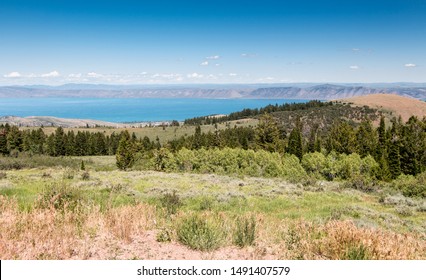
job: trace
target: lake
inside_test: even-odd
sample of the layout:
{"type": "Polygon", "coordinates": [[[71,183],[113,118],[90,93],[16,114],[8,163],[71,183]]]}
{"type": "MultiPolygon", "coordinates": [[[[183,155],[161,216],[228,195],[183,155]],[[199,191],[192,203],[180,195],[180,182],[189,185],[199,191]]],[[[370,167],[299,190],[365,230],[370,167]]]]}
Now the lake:
{"type": "Polygon", "coordinates": [[[51,116],[64,118],[90,119],[114,122],[155,121],[177,120],[182,121],[188,118],[216,114],[227,114],[247,108],[253,109],[265,106],[269,104],[298,103],[310,101],[303,99],[293,99],[289,100],[283,99],[180,99],[130,98],[125,99],[121,98],[2,98],[0,101],[0,116],[10,115],[23,117],[30,116],[51,116]]]}

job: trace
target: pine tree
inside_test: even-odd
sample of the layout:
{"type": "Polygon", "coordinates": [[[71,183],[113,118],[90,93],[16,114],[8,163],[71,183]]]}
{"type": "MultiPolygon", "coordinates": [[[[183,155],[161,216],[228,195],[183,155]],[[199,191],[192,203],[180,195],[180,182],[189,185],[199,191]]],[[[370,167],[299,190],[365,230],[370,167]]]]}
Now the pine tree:
{"type": "Polygon", "coordinates": [[[390,144],[388,161],[390,174],[391,174],[391,178],[394,179],[398,177],[401,173],[400,150],[399,152],[400,147],[397,140],[393,140],[390,144]]]}
{"type": "Polygon", "coordinates": [[[64,142],[65,135],[64,131],[62,127],[58,127],[55,132],[54,137],[54,156],[64,156],[65,154],[65,140],[64,142]]]}
{"type": "Polygon", "coordinates": [[[311,129],[308,142],[307,151],[307,152],[311,153],[316,151],[316,147],[315,146],[317,141],[318,135],[317,137],[318,126],[319,128],[318,124],[316,124],[312,126],[311,129]]]}
{"type": "Polygon", "coordinates": [[[293,154],[295,155],[301,160],[303,156],[302,137],[300,129],[297,125],[291,132],[289,138],[288,144],[287,151],[289,154],[293,154]]]}
{"type": "Polygon", "coordinates": [[[259,123],[256,129],[255,140],[256,138],[256,146],[262,149],[273,152],[278,150],[279,146],[279,141],[280,131],[278,127],[277,123],[273,117],[267,114],[265,114],[260,117],[259,123]]]}
{"type": "Polygon", "coordinates": [[[355,133],[353,127],[343,120],[342,122],[338,122],[333,124],[328,134],[326,145],[327,151],[330,152],[334,150],[338,153],[350,154],[354,152],[356,147],[356,142],[355,133]]]}
{"type": "Polygon", "coordinates": [[[23,144],[22,134],[18,127],[14,126],[11,126],[7,134],[7,144],[8,150],[9,152],[14,151],[22,151],[22,142],[23,144]]]}
{"type": "Polygon", "coordinates": [[[8,154],[7,141],[6,131],[4,130],[2,131],[0,131],[0,154],[4,155],[8,154]]]}
{"type": "Polygon", "coordinates": [[[133,145],[131,141],[131,137],[128,131],[126,130],[121,134],[121,138],[117,149],[116,158],[116,163],[118,168],[122,170],[125,170],[132,167],[134,163],[134,152],[133,145]]]}
{"type": "Polygon", "coordinates": [[[195,129],[195,133],[194,133],[192,145],[192,149],[199,149],[203,146],[202,139],[201,128],[199,124],[195,129]]]}
{"type": "Polygon", "coordinates": [[[376,135],[372,125],[371,121],[367,120],[363,120],[365,121],[362,121],[356,133],[357,153],[363,157],[367,156],[368,155],[374,155],[376,151],[377,143],[376,135]]]}

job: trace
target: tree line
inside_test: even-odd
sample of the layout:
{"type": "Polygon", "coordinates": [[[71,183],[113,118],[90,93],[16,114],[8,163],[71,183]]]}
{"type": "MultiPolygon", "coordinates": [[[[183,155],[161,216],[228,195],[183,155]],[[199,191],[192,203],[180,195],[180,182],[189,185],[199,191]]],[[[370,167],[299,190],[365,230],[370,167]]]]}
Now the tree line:
{"type": "Polygon", "coordinates": [[[41,128],[32,130],[19,130],[17,126],[0,125],[0,154],[13,156],[23,152],[55,156],[117,155],[117,165],[123,169],[131,167],[137,157],[152,158],[161,154],[157,152],[161,149],[174,153],[184,149],[189,150],[235,148],[246,150],[260,150],[295,155],[301,162],[305,154],[317,152],[327,155],[333,152],[346,155],[357,154],[362,158],[370,156],[379,164],[380,168],[377,175],[378,179],[387,180],[396,179],[400,174],[415,175],[426,170],[426,118],[420,120],[416,117],[412,117],[404,124],[400,118],[394,118],[387,126],[383,116],[380,120],[380,124],[376,129],[370,120],[364,120],[356,127],[344,120],[335,121],[325,133],[319,133],[317,124],[313,120],[307,137],[303,133],[303,123],[296,119],[292,124],[292,130],[283,129],[276,118],[268,114],[263,114],[259,120],[259,124],[255,127],[227,127],[226,129],[202,132],[200,126],[196,126],[194,134],[171,140],[161,145],[158,137],[154,142],[147,137],[139,138],[127,131],[106,135],[102,132],[72,131],[66,132],[59,126],[54,133],[47,135],[41,128]]]}
{"type": "Polygon", "coordinates": [[[320,108],[329,106],[333,106],[333,102],[323,102],[316,100],[312,100],[305,103],[286,103],[279,105],[277,104],[264,106],[266,107],[251,109],[247,108],[237,112],[230,113],[229,115],[225,116],[218,117],[214,116],[206,116],[198,117],[187,119],[184,122],[185,125],[200,125],[221,123],[245,118],[254,117],[265,114],[270,114],[274,112],[304,110],[312,108],[320,108]]]}
{"type": "MultiPolygon", "coordinates": [[[[46,134],[41,128],[30,130],[20,130],[17,126],[3,125],[0,125],[0,154],[15,156],[22,151],[31,154],[42,154],[52,156],[81,156],[104,155],[115,155],[119,144],[120,140],[126,132],[116,133],[114,132],[110,135],[105,135],[105,133],[99,132],[79,131],[75,132],[71,130],[66,133],[62,127],[58,127],[54,133],[46,134]]],[[[148,150],[159,148],[159,139],[155,142],[146,137],[138,140],[134,132],[130,137],[135,144],[148,150]]]]}

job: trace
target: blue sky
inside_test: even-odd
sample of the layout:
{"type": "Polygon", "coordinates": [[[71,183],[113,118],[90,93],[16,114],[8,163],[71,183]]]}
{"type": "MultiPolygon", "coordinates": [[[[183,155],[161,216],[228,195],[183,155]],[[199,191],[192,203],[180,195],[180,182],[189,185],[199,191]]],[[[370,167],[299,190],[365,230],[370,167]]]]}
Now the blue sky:
{"type": "Polygon", "coordinates": [[[87,83],[132,84],[255,83],[338,82],[426,82],[426,0],[350,1],[323,0],[260,1],[173,1],[91,0],[56,1],[0,0],[0,85],[87,83]]]}

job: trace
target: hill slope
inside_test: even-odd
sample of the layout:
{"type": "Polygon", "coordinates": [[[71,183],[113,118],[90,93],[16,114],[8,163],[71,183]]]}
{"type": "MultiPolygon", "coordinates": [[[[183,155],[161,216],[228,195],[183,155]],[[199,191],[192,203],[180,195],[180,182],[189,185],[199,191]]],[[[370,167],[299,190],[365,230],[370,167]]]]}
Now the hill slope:
{"type": "Polygon", "coordinates": [[[373,94],[369,95],[355,97],[337,100],[340,102],[349,104],[353,104],[357,106],[367,106],[381,110],[393,112],[391,113],[395,116],[402,116],[403,121],[407,121],[412,115],[419,117],[420,119],[426,116],[426,102],[418,100],[413,98],[401,96],[394,94],[373,94]]]}

